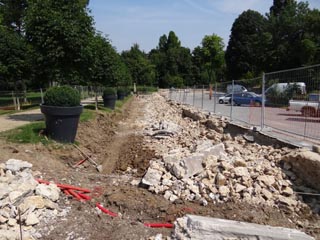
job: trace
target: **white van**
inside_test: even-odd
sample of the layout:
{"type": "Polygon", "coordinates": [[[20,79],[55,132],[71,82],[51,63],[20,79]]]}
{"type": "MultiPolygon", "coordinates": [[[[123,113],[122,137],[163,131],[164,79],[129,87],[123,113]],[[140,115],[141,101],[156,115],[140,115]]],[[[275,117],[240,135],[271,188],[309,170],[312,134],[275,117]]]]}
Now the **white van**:
{"type": "Polygon", "coordinates": [[[265,92],[266,94],[273,89],[277,89],[280,93],[282,93],[290,86],[296,85],[300,91],[299,93],[302,94],[306,94],[306,84],[303,82],[296,82],[294,83],[276,83],[272,85],[268,88],[267,88],[265,92]]]}
{"type": "Polygon", "coordinates": [[[228,85],[227,88],[227,93],[232,93],[232,89],[234,93],[247,92],[247,90],[244,86],[237,84],[233,84],[235,85],[228,85]]]}

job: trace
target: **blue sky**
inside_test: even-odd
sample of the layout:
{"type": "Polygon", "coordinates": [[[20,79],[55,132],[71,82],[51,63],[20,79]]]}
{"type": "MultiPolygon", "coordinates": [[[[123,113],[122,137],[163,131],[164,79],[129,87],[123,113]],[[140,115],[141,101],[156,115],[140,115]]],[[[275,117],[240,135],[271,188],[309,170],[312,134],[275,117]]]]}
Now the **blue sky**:
{"type": "MultiPolygon", "coordinates": [[[[263,14],[267,13],[274,0],[171,0],[90,0],[89,8],[91,9],[91,15],[94,17],[96,29],[109,37],[118,51],[128,50],[134,43],[138,43],[141,49],[147,52],[158,45],[159,38],[164,34],[168,34],[170,30],[174,31],[179,38],[183,46],[188,47],[192,50],[196,46],[200,45],[202,38],[206,35],[216,34],[223,38],[226,46],[228,42],[231,28],[234,21],[243,11],[250,9],[258,11],[263,14]]],[[[320,0],[308,0],[309,4],[311,8],[320,8],[320,0]]]]}

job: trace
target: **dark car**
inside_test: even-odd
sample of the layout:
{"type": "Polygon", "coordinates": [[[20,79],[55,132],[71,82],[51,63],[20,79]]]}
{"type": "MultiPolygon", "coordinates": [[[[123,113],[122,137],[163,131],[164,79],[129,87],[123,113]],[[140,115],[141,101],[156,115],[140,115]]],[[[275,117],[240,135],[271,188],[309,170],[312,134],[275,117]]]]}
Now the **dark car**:
{"type": "Polygon", "coordinates": [[[262,98],[261,96],[256,94],[253,92],[245,92],[241,93],[237,93],[233,94],[233,100],[231,97],[229,103],[235,105],[239,106],[242,105],[246,105],[261,106],[262,102],[262,98]]]}

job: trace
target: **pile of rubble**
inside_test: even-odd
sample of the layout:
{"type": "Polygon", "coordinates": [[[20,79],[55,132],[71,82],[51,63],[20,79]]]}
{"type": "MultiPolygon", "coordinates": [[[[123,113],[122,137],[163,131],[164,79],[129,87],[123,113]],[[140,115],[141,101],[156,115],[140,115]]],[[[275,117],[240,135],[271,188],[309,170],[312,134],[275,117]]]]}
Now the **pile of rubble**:
{"type": "MultiPolygon", "coordinates": [[[[168,104],[159,96],[149,101],[153,106],[152,114],[146,117],[144,124],[148,124],[144,134],[151,137],[147,139],[157,154],[158,158],[150,162],[150,166],[142,180],[143,185],[147,185],[149,190],[158,194],[163,194],[165,198],[173,202],[179,200],[197,201],[205,206],[210,202],[215,203],[231,201],[245,201],[251,204],[260,205],[267,205],[280,208],[289,211],[297,212],[307,206],[293,190],[293,183],[298,184],[302,182],[291,169],[290,161],[285,161],[285,156],[294,150],[284,147],[263,146],[252,142],[250,138],[240,135],[233,137],[224,131],[227,125],[226,119],[219,117],[214,117],[174,103],[168,104]],[[154,133],[165,130],[166,134],[161,138],[156,138],[154,133]]],[[[313,207],[319,210],[320,206],[317,205],[313,207]]]]}
{"type": "Polygon", "coordinates": [[[60,210],[56,202],[59,200],[60,190],[55,184],[43,185],[45,184],[38,184],[34,177],[35,173],[31,171],[32,164],[27,162],[15,159],[10,159],[4,164],[0,164],[0,239],[6,239],[10,240],[17,239],[34,239],[41,238],[41,234],[37,232],[34,226],[42,222],[45,222],[60,215],[60,210]]]}

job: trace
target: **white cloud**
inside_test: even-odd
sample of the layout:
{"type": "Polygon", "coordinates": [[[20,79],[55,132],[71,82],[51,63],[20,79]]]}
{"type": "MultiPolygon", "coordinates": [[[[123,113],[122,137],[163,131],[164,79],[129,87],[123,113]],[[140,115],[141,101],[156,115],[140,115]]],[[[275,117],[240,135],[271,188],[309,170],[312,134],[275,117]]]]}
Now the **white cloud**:
{"type": "Polygon", "coordinates": [[[265,9],[264,5],[265,6],[267,2],[267,4],[269,7],[271,3],[272,5],[271,1],[261,0],[247,0],[243,1],[227,0],[221,0],[217,1],[214,2],[218,3],[216,5],[222,12],[226,13],[239,14],[249,9],[256,10],[265,9]]]}

